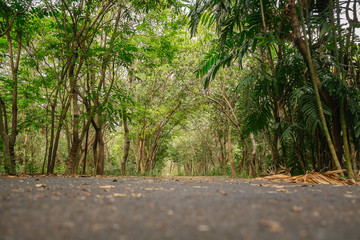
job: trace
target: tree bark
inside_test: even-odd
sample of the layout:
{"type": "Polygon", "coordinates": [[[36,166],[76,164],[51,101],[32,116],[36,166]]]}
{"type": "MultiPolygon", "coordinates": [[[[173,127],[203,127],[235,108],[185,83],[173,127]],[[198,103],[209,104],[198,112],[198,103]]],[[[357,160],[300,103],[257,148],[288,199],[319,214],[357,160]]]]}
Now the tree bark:
{"type": "Polygon", "coordinates": [[[257,148],[255,139],[253,133],[250,133],[250,137],[253,149],[252,150],[249,161],[250,165],[250,169],[249,174],[251,177],[257,177],[257,173],[255,167],[256,156],[257,148]]]}
{"type": "Polygon", "coordinates": [[[341,130],[340,113],[340,109],[338,108],[334,109],[333,108],[332,121],[332,126],[331,130],[333,142],[336,153],[339,160],[341,160],[343,156],[343,140],[341,136],[341,130]]]}
{"type": "Polygon", "coordinates": [[[237,173],[236,175],[236,170],[235,168],[233,154],[232,150],[231,137],[232,125],[230,125],[228,129],[228,149],[230,161],[231,170],[232,174],[232,177],[236,177],[237,173]]]}
{"type": "Polygon", "coordinates": [[[121,167],[121,173],[122,175],[126,175],[126,165],[129,152],[130,148],[130,140],[129,133],[128,122],[123,112],[123,118],[124,136],[124,147],[122,160],[121,167]]]}
{"type": "Polygon", "coordinates": [[[355,178],[350,155],[350,151],[349,147],[347,129],[347,125],[346,123],[344,110],[343,106],[340,106],[340,118],[342,129],[343,140],[344,150],[344,154],[346,162],[347,173],[348,173],[349,178],[353,179],[355,178]]]}
{"type": "Polygon", "coordinates": [[[3,115],[7,114],[3,112],[3,105],[4,103],[0,97],[0,135],[2,139],[3,143],[3,152],[4,156],[3,157],[4,165],[4,169],[6,173],[11,173],[13,172],[11,164],[10,152],[9,143],[10,140],[5,126],[5,116],[3,115]]]}
{"type": "Polygon", "coordinates": [[[88,150],[89,130],[88,128],[86,132],[85,143],[85,150],[83,164],[82,174],[85,174],[86,172],[87,156],[88,150]]]}
{"type": "MultiPolygon", "coordinates": [[[[337,169],[340,170],[342,169],[341,165],[336,153],[327,125],[322,105],[320,96],[320,92],[319,90],[321,86],[321,82],[317,74],[317,72],[312,59],[310,48],[307,41],[306,34],[306,30],[303,26],[303,32],[305,32],[304,39],[301,34],[299,21],[296,8],[295,0],[289,0],[290,17],[294,35],[294,41],[296,45],[303,57],[309,69],[312,82],[316,98],[316,100],[324,133],[330,150],[333,161],[337,169]]],[[[300,13],[302,16],[302,9],[300,9],[300,13]]],[[[303,17],[301,17],[301,21],[303,22],[303,17]]]]}
{"type": "Polygon", "coordinates": [[[10,67],[12,75],[12,80],[13,84],[12,89],[12,109],[11,128],[11,132],[9,136],[8,143],[8,147],[6,142],[5,144],[9,149],[10,159],[10,163],[9,174],[15,174],[16,172],[15,167],[16,169],[15,154],[15,148],[17,133],[18,109],[17,100],[18,102],[18,72],[20,60],[22,41],[22,37],[18,32],[17,37],[17,48],[16,59],[13,52],[12,40],[10,36],[10,30],[6,34],[8,44],[8,48],[10,60],[10,67]]]}
{"type": "Polygon", "coordinates": [[[27,166],[28,159],[27,158],[27,147],[28,133],[27,135],[26,131],[24,131],[24,144],[23,155],[24,159],[23,164],[23,173],[26,174],[27,166]]]}
{"type": "Polygon", "coordinates": [[[59,145],[61,130],[64,122],[66,118],[67,113],[70,106],[70,100],[68,100],[67,103],[65,103],[63,110],[60,116],[57,130],[53,145],[51,142],[49,149],[48,165],[47,174],[53,174],[54,172],[55,165],[58,147],[59,145]]]}

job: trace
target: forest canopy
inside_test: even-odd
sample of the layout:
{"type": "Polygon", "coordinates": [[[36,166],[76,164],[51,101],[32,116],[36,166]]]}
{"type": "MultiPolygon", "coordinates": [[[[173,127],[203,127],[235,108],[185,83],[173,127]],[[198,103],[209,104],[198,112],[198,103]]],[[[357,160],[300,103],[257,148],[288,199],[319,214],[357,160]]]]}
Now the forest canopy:
{"type": "Polygon", "coordinates": [[[296,175],[312,171],[337,170],[346,169],[345,175],[350,178],[358,176],[360,136],[360,62],[358,6],[357,1],[323,0],[318,1],[272,0],[204,0],[183,1],[177,0],[106,0],[0,0],[0,173],[51,174],[176,175],[227,175],[245,177],[281,173],[296,175]]]}

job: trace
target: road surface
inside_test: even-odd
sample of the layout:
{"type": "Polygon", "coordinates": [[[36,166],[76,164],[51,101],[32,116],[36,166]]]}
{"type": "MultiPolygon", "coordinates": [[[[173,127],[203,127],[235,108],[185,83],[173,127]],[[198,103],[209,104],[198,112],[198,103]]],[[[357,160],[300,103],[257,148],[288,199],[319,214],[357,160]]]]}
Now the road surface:
{"type": "Polygon", "coordinates": [[[9,177],[1,176],[0,181],[0,239],[13,240],[66,239],[144,240],[173,239],[202,239],[206,240],[217,239],[271,240],[292,239],[360,240],[360,186],[343,186],[279,183],[267,181],[218,177],[172,177],[164,178],[142,177],[66,177],[57,176],[9,177]]]}

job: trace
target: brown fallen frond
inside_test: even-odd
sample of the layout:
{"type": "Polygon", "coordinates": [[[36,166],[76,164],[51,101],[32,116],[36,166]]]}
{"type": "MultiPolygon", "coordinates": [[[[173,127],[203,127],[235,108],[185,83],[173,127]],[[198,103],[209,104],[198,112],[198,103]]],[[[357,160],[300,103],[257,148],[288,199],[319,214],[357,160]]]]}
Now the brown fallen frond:
{"type": "Polygon", "coordinates": [[[356,182],[350,179],[348,179],[342,178],[337,175],[338,174],[343,172],[347,170],[342,170],[328,171],[323,173],[319,173],[314,171],[312,171],[305,174],[306,175],[290,176],[282,174],[273,175],[259,178],[255,178],[258,180],[266,180],[283,182],[294,183],[300,183],[319,184],[323,184],[344,185],[352,185],[356,184],[356,182]]]}

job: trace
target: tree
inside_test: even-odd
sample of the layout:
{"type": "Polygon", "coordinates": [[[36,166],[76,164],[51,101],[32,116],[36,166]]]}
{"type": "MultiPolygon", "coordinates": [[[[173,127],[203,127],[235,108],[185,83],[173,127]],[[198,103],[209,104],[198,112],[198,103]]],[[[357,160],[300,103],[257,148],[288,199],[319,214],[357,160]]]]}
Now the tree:
{"type": "Polygon", "coordinates": [[[7,173],[14,174],[16,173],[15,164],[15,147],[17,134],[18,114],[18,85],[20,61],[22,50],[22,41],[25,30],[25,26],[28,17],[26,13],[29,9],[31,5],[31,1],[16,1],[12,2],[0,2],[1,26],[0,37],[5,36],[8,44],[7,49],[9,59],[11,75],[10,87],[12,96],[11,105],[11,132],[9,129],[7,114],[6,110],[8,101],[0,96],[0,134],[3,142],[3,146],[5,170],[7,173]]]}
{"type": "MultiPolygon", "coordinates": [[[[236,59],[241,67],[249,67],[248,60],[245,64],[242,60],[256,57],[262,67],[260,78],[267,79],[257,86],[261,89],[267,89],[262,96],[272,100],[270,106],[275,126],[273,145],[270,145],[273,155],[273,161],[277,166],[277,140],[284,132],[282,125],[290,123],[294,126],[294,119],[289,115],[285,113],[292,108],[286,106],[286,101],[290,100],[291,91],[297,90],[292,85],[292,75],[282,73],[284,62],[290,55],[298,54],[290,50],[289,46],[294,42],[306,65],[298,74],[303,75],[303,86],[310,82],[312,85],[317,107],[312,109],[321,123],[321,131],[325,134],[318,137],[326,139],[329,151],[333,160],[333,165],[338,169],[342,169],[342,149],[344,148],[346,164],[349,176],[353,178],[352,167],[350,156],[348,130],[346,124],[344,106],[345,101],[350,95],[343,90],[350,78],[345,80],[352,61],[350,61],[346,68],[339,67],[344,65],[344,59],[348,60],[350,41],[353,28],[351,27],[345,42],[340,36],[344,30],[340,23],[341,11],[339,7],[339,2],[320,3],[310,4],[310,2],[297,4],[293,1],[284,2],[270,1],[199,1],[195,2],[190,13],[190,28],[194,35],[199,24],[203,24],[209,28],[215,24],[218,38],[214,46],[204,60],[198,72],[205,79],[205,88],[214,79],[221,66],[227,66],[231,62],[236,59]],[[331,129],[328,128],[329,120],[325,116],[323,104],[331,110],[331,129]],[[338,79],[339,84],[332,82],[332,88],[328,89],[326,79],[338,79]],[[317,52],[324,54],[330,57],[331,63],[322,57],[317,52]],[[320,66],[327,66],[323,71],[319,71],[320,66]],[[325,29],[331,29],[327,35],[325,29]],[[338,101],[340,108],[335,107],[338,101]],[[280,83],[284,86],[278,89],[280,83]],[[336,118],[339,112],[341,118],[336,118]],[[328,51],[324,53],[324,47],[328,51]]],[[[286,143],[282,142],[283,158],[287,159],[286,143]]],[[[297,143],[293,141],[292,149],[299,153],[296,147],[297,143]]],[[[350,27],[356,20],[356,15],[349,22],[350,27]]],[[[302,162],[304,172],[307,168],[306,164],[302,162]]]]}

